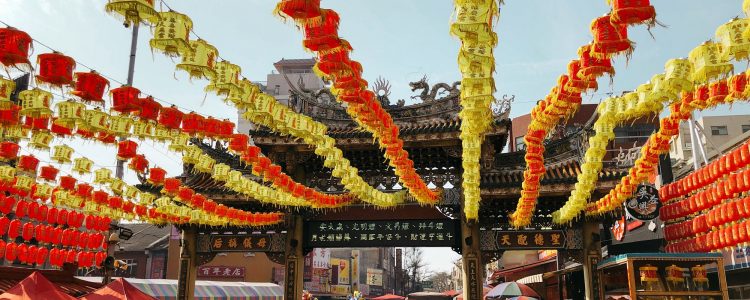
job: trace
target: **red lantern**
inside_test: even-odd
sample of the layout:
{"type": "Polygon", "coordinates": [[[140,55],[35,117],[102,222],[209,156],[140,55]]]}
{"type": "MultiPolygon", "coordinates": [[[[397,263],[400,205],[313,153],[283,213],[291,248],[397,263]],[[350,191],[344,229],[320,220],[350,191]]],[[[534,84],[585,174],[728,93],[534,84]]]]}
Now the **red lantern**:
{"type": "Polygon", "coordinates": [[[17,238],[20,233],[20,230],[22,225],[20,220],[16,219],[15,219],[9,222],[8,236],[11,240],[15,240],[16,236],[17,238]]]}
{"type": "Polygon", "coordinates": [[[221,124],[221,121],[214,118],[210,116],[204,120],[203,133],[206,137],[218,137],[221,124]]]}
{"type": "Polygon", "coordinates": [[[111,208],[118,209],[122,208],[123,199],[119,197],[115,196],[111,196],[110,198],[109,196],[109,207],[111,208]]]}
{"type": "Polygon", "coordinates": [[[731,77],[730,77],[728,85],[729,85],[729,90],[730,96],[734,99],[742,99],[746,97],[745,90],[747,86],[747,74],[743,72],[744,73],[737,74],[731,77]]]}
{"type": "Polygon", "coordinates": [[[611,22],[609,14],[594,20],[591,24],[591,32],[594,37],[594,40],[592,44],[591,53],[594,57],[601,58],[609,58],[613,56],[624,52],[628,53],[632,51],[632,46],[631,42],[628,38],[627,29],[626,25],[615,24],[611,22]]]}
{"type": "Polygon", "coordinates": [[[157,121],[160,111],[162,107],[158,102],[157,103],[151,95],[147,97],[140,100],[141,105],[139,109],[140,109],[138,114],[141,120],[157,121]]]}
{"type": "Polygon", "coordinates": [[[2,236],[6,234],[8,232],[9,228],[10,220],[5,216],[1,217],[0,218],[0,236],[2,236]]]}
{"type": "Polygon", "coordinates": [[[77,251],[70,249],[67,253],[65,261],[67,263],[73,263],[77,261],[78,255],[79,254],[77,251]]]}
{"type": "Polygon", "coordinates": [[[34,173],[35,173],[39,163],[39,160],[32,155],[23,155],[21,156],[20,156],[17,168],[23,171],[34,173]]]}
{"type": "Polygon", "coordinates": [[[37,80],[43,82],[56,86],[69,85],[73,80],[73,70],[75,67],[75,62],[72,58],[57,52],[47,53],[38,55],[37,60],[39,67],[39,73],[36,77],[37,80]]]}
{"type": "Polygon", "coordinates": [[[61,176],[60,179],[60,187],[65,190],[71,191],[75,189],[75,186],[77,181],[78,180],[71,176],[61,176]]]}
{"type": "Polygon", "coordinates": [[[5,260],[9,262],[14,262],[17,257],[17,252],[16,254],[17,246],[14,242],[10,242],[6,244],[5,251],[5,260]]]}
{"type": "Polygon", "coordinates": [[[624,25],[629,25],[645,23],[649,23],[649,26],[655,22],[655,17],[656,15],[654,7],[650,5],[650,0],[612,0],[612,22],[624,25]]]}
{"type": "Polygon", "coordinates": [[[709,94],[708,103],[712,105],[723,104],[729,94],[729,87],[726,80],[719,80],[709,84],[709,94]]]}
{"type": "Polygon", "coordinates": [[[77,185],[76,193],[75,194],[80,197],[86,199],[90,199],[93,192],[93,187],[90,185],[86,183],[82,183],[77,185]]]}
{"type": "Polygon", "coordinates": [[[97,133],[97,140],[105,144],[115,144],[117,140],[117,139],[116,135],[112,134],[102,131],[101,131],[97,133]]]}
{"type": "Polygon", "coordinates": [[[27,257],[25,261],[25,263],[30,265],[36,262],[36,256],[38,251],[38,247],[34,245],[30,245],[29,247],[28,245],[28,252],[27,257]]]}
{"type": "Polygon", "coordinates": [[[122,113],[126,114],[131,112],[138,111],[140,106],[140,101],[139,97],[140,91],[139,89],[129,86],[122,86],[122,87],[114,89],[110,91],[112,98],[112,110],[122,113]]]}
{"type": "Polygon", "coordinates": [[[39,247],[37,251],[35,256],[34,263],[35,263],[39,266],[43,265],[46,261],[48,256],[49,251],[47,248],[43,247],[39,247]]]}
{"type": "Polygon", "coordinates": [[[170,129],[179,129],[184,115],[176,106],[172,105],[171,107],[162,107],[158,119],[158,123],[170,129]]]}
{"type": "Polygon", "coordinates": [[[45,205],[40,205],[37,220],[40,222],[45,222],[47,219],[47,217],[49,209],[50,208],[45,205]]]}
{"type": "Polygon", "coordinates": [[[32,39],[28,34],[11,27],[6,28],[0,28],[0,62],[7,67],[13,66],[21,68],[29,67],[30,63],[28,59],[29,53],[29,48],[31,47],[32,39]]]}
{"type": "Polygon", "coordinates": [[[593,78],[586,78],[580,76],[581,65],[581,61],[577,60],[572,60],[568,65],[568,76],[570,80],[567,86],[569,92],[577,92],[579,93],[591,89],[595,91],[598,87],[597,81],[593,78]]]}
{"type": "Polygon", "coordinates": [[[72,128],[66,127],[65,125],[61,124],[58,123],[53,121],[50,130],[52,133],[58,136],[62,136],[63,137],[72,135],[72,128]]]}
{"type": "Polygon", "coordinates": [[[316,17],[320,16],[321,12],[320,5],[320,0],[283,0],[277,4],[276,11],[284,14],[294,19],[298,19],[302,20],[316,17]]]}
{"type": "Polygon", "coordinates": [[[7,125],[15,125],[20,123],[20,114],[21,106],[13,104],[10,104],[6,106],[0,106],[0,124],[7,125]]]}
{"type": "Polygon", "coordinates": [[[174,195],[177,193],[181,186],[181,182],[179,179],[175,178],[169,178],[164,180],[164,187],[162,191],[164,193],[168,195],[174,195]]]}
{"type": "Polygon", "coordinates": [[[187,133],[191,135],[198,133],[202,135],[204,129],[205,123],[205,118],[198,114],[193,112],[188,113],[190,114],[185,115],[182,121],[182,130],[187,133]]]}
{"type": "Polygon", "coordinates": [[[58,208],[57,208],[53,206],[53,207],[50,208],[48,213],[47,216],[47,223],[50,224],[55,224],[57,221],[59,212],[58,208]]]}
{"type": "Polygon", "coordinates": [[[58,211],[56,223],[60,225],[65,225],[68,219],[68,215],[69,213],[67,210],[63,209],[62,209],[58,211]]]}
{"type": "Polygon", "coordinates": [[[149,173],[148,182],[151,184],[155,186],[159,186],[164,184],[166,173],[164,169],[156,167],[157,168],[153,168],[149,169],[149,173]]]}
{"type": "Polygon", "coordinates": [[[60,245],[62,244],[63,230],[61,227],[56,227],[52,230],[52,234],[51,243],[54,245],[60,245]]]}
{"type": "Polygon", "coordinates": [[[149,163],[145,157],[146,156],[141,154],[133,157],[128,165],[129,169],[130,169],[136,172],[136,173],[143,174],[148,166],[149,163]]]}
{"type": "Polygon", "coordinates": [[[49,116],[31,117],[33,116],[25,116],[24,121],[24,127],[31,130],[47,130],[49,127],[49,120],[50,122],[49,116]]]}
{"type": "Polygon", "coordinates": [[[35,201],[30,201],[27,208],[28,213],[28,217],[31,219],[38,219],[39,211],[39,204],[35,201]]]}
{"type": "Polygon", "coordinates": [[[138,145],[137,143],[129,140],[125,140],[118,143],[118,147],[117,158],[120,160],[127,160],[134,157],[138,153],[136,153],[138,145]]]}
{"type": "Polygon", "coordinates": [[[184,187],[179,188],[177,195],[178,198],[184,202],[190,201],[193,196],[196,193],[191,188],[182,186],[184,187]]]}
{"type": "Polygon", "coordinates": [[[47,181],[56,181],[59,170],[56,168],[52,166],[44,166],[40,168],[40,170],[39,177],[47,181]]]}
{"type": "Polygon", "coordinates": [[[20,148],[18,144],[13,142],[6,141],[1,143],[0,144],[0,160],[4,161],[8,161],[13,160],[18,157],[18,155],[20,148]]]}
{"type": "Polygon", "coordinates": [[[229,120],[225,119],[225,120],[221,121],[220,125],[219,134],[220,137],[225,139],[230,137],[233,133],[235,128],[235,124],[229,120]]]}
{"type": "Polygon", "coordinates": [[[26,222],[28,223],[23,224],[21,236],[26,241],[30,241],[34,234],[34,227],[32,223],[30,222],[26,222]]]}
{"type": "MultiPolygon", "coordinates": [[[[27,214],[28,202],[24,201],[19,201],[16,205],[15,213],[17,218],[22,218],[26,216],[27,214]]],[[[20,225],[21,224],[17,225],[20,226],[20,225]]]]}
{"type": "Polygon", "coordinates": [[[106,252],[97,252],[95,255],[95,263],[97,267],[101,267],[103,262],[107,255],[106,252]]]}
{"type": "Polygon", "coordinates": [[[98,104],[104,104],[103,96],[106,89],[109,85],[109,81],[95,71],[85,73],[81,72],[75,73],[76,80],[75,85],[75,89],[70,93],[86,102],[98,104]]]}

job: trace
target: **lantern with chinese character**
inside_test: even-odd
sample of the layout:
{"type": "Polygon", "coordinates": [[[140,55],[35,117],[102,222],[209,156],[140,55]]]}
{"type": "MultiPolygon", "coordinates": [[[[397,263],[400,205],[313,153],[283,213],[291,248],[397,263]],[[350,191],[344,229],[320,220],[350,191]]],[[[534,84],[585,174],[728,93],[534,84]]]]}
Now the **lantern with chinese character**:
{"type": "Polygon", "coordinates": [[[29,50],[32,46],[32,38],[26,33],[11,27],[0,28],[0,63],[7,67],[14,67],[25,70],[30,68],[30,63],[28,59],[29,54],[29,50]]]}
{"type": "Polygon", "coordinates": [[[109,81],[94,70],[90,72],[79,72],[75,73],[75,79],[74,90],[70,93],[81,100],[92,104],[103,105],[104,101],[103,96],[106,89],[109,85],[109,81]]]}
{"type": "Polygon", "coordinates": [[[37,62],[39,66],[39,75],[36,76],[37,81],[49,84],[58,87],[70,84],[73,80],[73,70],[75,67],[75,62],[72,58],[57,52],[49,53],[37,55],[37,62]]]}
{"type": "Polygon", "coordinates": [[[189,54],[194,50],[190,47],[189,40],[190,32],[193,26],[191,19],[186,15],[173,11],[159,12],[160,18],[154,29],[153,37],[150,42],[151,48],[159,50],[165,54],[174,57],[189,54]]]}
{"type": "Polygon", "coordinates": [[[157,103],[151,95],[145,98],[139,100],[140,104],[138,115],[141,121],[149,120],[150,121],[157,121],[160,111],[162,107],[158,102],[157,103]]]}
{"type": "Polygon", "coordinates": [[[0,76],[0,108],[7,108],[13,105],[10,98],[12,93],[15,89],[16,84],[13,80],[9,80],[4,78],[0,76]]]}
{"type": "Polygon", "coordinates": [[[155,167],[157,168],[153,168],[149,169],[149,173],[148,182],[151,184],[155,186],[159,186],[164,184],[165,176],[166,176],[166,172],[163,168],[155,167]]]}
{"type": "Polygon", "coordinates": [[[112,178],[112,172],[110,169],[106,168],[101,168],[95,171],[94,172],[94,183],[99,184],[104,184],[109,183],[112,178]]]}
{"type": "Polygon", "coordinates": [[[135,156],[137,153],[138,144],[135,142],[129,140],[125,140],[118,143],[118,147],[117,158],[120,160],[127,160],[135,156]]]}
{"type": "Polygon", "coordinates": [[[154,131],[154,125],[151,123],[147,121],[143,120],[139,120],[133,123],[133,136],[134,136],[140,139],[144,139],[152,136],[154,131]]]}
{"type": "Polygon", "coordinates": [[[175,178],[166,178],[164,182],[164,186],[162,190],[162,193],[168,195],[176,195],[179,190],[181,185],[181,181],[179,179],[175,178]]]}
{"type": "Polygon", "coordinates": [[[127,26],[142,22],[145,22],[155,24],[159,22],[159,13],[154,8],[154,0],[109,0],[104,9],[109,13],[118,17],[124,20],[124,24],[127,26]]]}
{"type": "Polygon", "coordinates": [[[121,115],[119,116],[109,116],[109,130],[106,132],[115,136],[125,137],[130,135],[130,132],[132,128],[133,121],[130,117],[121,115]]]}
{"type": "Polygon", "coordinates": [[[169,129],[179,129],[183,119],[184,115],[177,107],[173,105],[173,106],[169,107],[165,107],[161,108],[158,120],[159,124],[169,129]]]}
{"type": "Polygon", "coordinates": [[[625,53],[628,57],[633,50],[631,41],[628,39],[627,26],[613,23],[611,21],[610,15],[607,15],[594,19],[591,24],[591,32],[594,37],[591,49],[592,56],[599,58],[609,58],[617,54],[625,53]]]}
{"type": "Polygon", "coordinates": [[[736,61],[746,60],[750,54],[750,36],[743,34],[750,26],[750,20],[743,18],[738,18],[736,17],[724,24],[717,29],[715,34],[718,41],[722,48],[720,49],[723,61],[732,59],[736,61]]]}
{"type": "Polygon", "coordinates": [[[211,82],[206,87],[206,92],[212,91],[219,95],[228,96],[230,92],[236,92],[240,90],[239,81],[239,76],[242,72],[242,70],[239,66],[225,60],[216,63],[214,70],[217,74],[211,78],[211,82]]]}
{"type": "Polygon", "coordinates": [[[215,77],[216,73],[214,69],[215,62],[218,55],[218,51],[215,47],[200,39],[190,41],[190,47],[193,51],[182,55],[182,62],[176,66],[177,69],[185,71],[189,74],[190,78],[205,78],[209,79],[215,77]]]}
{"type": "Polygon", "coordinates": [[[211,173],[214,165],[215,164],[215,160],[208,155],[207,154],[203,154],[198,158],[198,162],[195,164],[194,169],[195,170],[202,173],[211,173]]]}
{"type": "Polygon", "coordinates": [[[710,80],[718,78],[722,78],[733,71],[733,65],[721,56],[721,46],[718,44],[710,41],[703,43],[689,52],[689,59],[693,66],[692,80],[696,83],[705,83],[710,80]]]}
{"type": "Polygon", "coordinates": [[[182,130],[187,133],[191,135],[202,133],[204,126],[205,118],[202,116],[194,112],[191,112],[185,116],[182,121],[182,130]]]}
{"type": "Polygon", "coordinates": [[[36,149],[42,150],[46,150],[50,148],[50,144],[54,137],[49,133],[45,131],[37,131],[32,134],[31,141],[29,142],[29,146],[36,149]]]}
{"type": "Polygon", "coordinates": [[[112,99],[112,110],[125,114],[139,110],[140,102],[139,96],[140,94],[140,90],[134,87],[128,86],[126,85],[119,88],[113,89],[110,92],[112,99]]]}
{"type": "Polygon", "coordinates": [[[102,111],[97,108],[92,110],[85,110],[83,114],[84,122],[79,124],[78,125],[79,132],[82,128],[92,132],[101,131],[107,131],[109,128],[108,123],[109,115],[102,111]]]}
{"type": "Polygon", "coordinates": [[[90,173],[94,162],[87,158],[83,157],[79,158],[74,159],[74,164],[73,171],[74,171],[81,175],[90,173]]]}
{"type": "Polygon", "coordinates": [[[646,23],[650,28],[656,23],[655,19],[656,15],[654,7],[650,5],[650,0],[612,0],[610,2],[612,6],[611,21],[618,24],[627,25],[641,24],[646,23]]]}
{"type": "Polygon", "coordinates": [[[145,155],[140,154],[133,157],[128,165],[128,168],[134,171],[139,174],[143,174],[148,166],[148,161],[145,156],[145,155]]]}
{"type": "MultiPolygon", "coordinates": [[[[7,102],[9,103],[5,103],[3,107],[0,107],[0,124],[7,126],[10,125],[15,125],[20,123],[20,114],[21,106],[13,104],[12,102],[7,102]]],[[[20,126],[15,126],[19,129],[21,129],[20,126]]],[[[7,127],[6,132],[10,130],[7,127]]]]}
{"type": "Polygon", "coordinates": [[[18,155],[20,148],[18,144],[13,142],[6,141],[1,143],[0,144],[0,161],[4,161],[7,162],[15,159],[19,156],[18,155]]]}
{"type": "Polygon", "coordinates": [[[59,124],[67,125],[67,127],[72,127],[79,123],[84,122],[83,115],[84,117],[85,105],[83,104],[69,100],[67,101],[59,102],[55,105],[58,115],[55,121],[58,125],[59,124]]]}
{"type": "Polygon", "coordinates": [[[21,102],[21,109],[20,113],[25,116],[37,117],[50,116],[52,112],[50,108],[50,102],[52,99],[52,94],[46,91],[37,88],[30,90],[25,90],[20,92],[18,97],[21,102]]]}

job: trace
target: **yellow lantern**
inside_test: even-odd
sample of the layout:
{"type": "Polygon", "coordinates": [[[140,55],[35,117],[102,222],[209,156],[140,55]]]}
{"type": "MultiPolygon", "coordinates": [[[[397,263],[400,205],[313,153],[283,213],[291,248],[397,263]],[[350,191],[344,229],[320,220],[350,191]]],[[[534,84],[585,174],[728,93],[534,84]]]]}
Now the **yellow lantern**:
{"type": "Polygon", "coordinates": [[[154,125],[151,123],[143,120],[139,120],[133,123],[133,135],[139,138],[140,139],[144,139],[152,136],[154,131],[154,125]]]}
{"type": "Polygon", "coordinates": [[[144,192],[140,192],[139,195],[139,204],[144,205],[149,205],[153,204],[156,199],[156,195],[150,193],[144,192]]]}
{"type": "Polygon", "coordinates": [[[1,166],[0,167],[0,181],[5,182],[11,181],[11,180],[15,178],[16,173],[16,169],[15,168],[8,165],[3,165],[1,166]]]}
{"type": "Polygon", "coordinates": [[[112,172],[110,169],[106,168],[101,168],[95,171],[94,172],[94,183],[99,184],[105,184],[110,182],[112,178],[112,172]]]}
{"type": "Polygon", "coordinates": [[[202,154],[202,150],[196,146],[192,145],[191,146],[187,146],[183,153],[183,163],[188,164],[195,164],[199,162],[201,154],[202,154]]]}
{"type": "Polygon", "coordinates": [[[239,171],[233,170],[228,172],[227,179],[224,181],[226,181],[225,186],[233,190],[242,186],[242,181],[243,177],[241,172],[239,171]]]}
{"type": "Polygon", "coordinates": [[[747,59],[750,54],[750,35],[746,35],[744,34],[750,26],[750,20],[743,18],[735,18],[717,28],[715,35],[721,46],[721,53],[723,61],[733,59],[738,61],[747,59]]]}
{"type": "Polygon", "coordinates": [[[53,137],[49,132],[45,131],[36,131],[32,133],[32,136],[29,145],[33,148],[42,150],[46,150],[50,148],[50,144],[53,139],[53,137]]]}
{"type": "Polygon", "coordinates": [[[215,164],[215,160],[210,157],[210,156],[206,154],[203,154],[199,156],[198,161],[195,165],[194,169],[199,172],[204,173],[211,173],[213,169],[213,165],[215,164]]]}
{"type": "Polygon", "coordinates": [[[22,126],[20,125],[13,125],[11,126],[7,126],[0,128],[3,132],[5,139],[13,140],[26,139],[28,135],[29,131],[22,126]]]}
{"type": "Polygon", "coordinates": [[[70,147],[66,145],[57,145],[59,146],[54,146],[53,154],[51,158],[54,161],[61,164],[68,163],[70,164],[73,151],[74,150],[70,147]]]}
{"type": "Polygon", "coordinates": [[[693,67],[692,63],[687,59],[682,58],[678,59],[671,59],[666,62],[665,67],[665,81],[667,86],[672,89],[672,92],[677,93],[692,90],[693,86],[693,83],[691,78],[693,67]]]}
{"type": "Polygon", "coordinates": [[[228,96],[232,91],[240,91],[239,80],[239,74],[241,74],[241,68],[237,65],[233,64],[228,61],[221,61],[215,64],[214,70],[216,74],[211,80],[210,84],[205,89],[207,92],[212,91],[220,95],[228,96]]]}
{"type": "Polygon", "coordinates": [[[126,116],[109,116],[109,133],[122,137],[129,136],[133,123],[132,119],[126,116]]]}
{"type": "Polygon", "coordinates": [[[189,38],[190,32],[193,26],[191,19],[186,15],[173,11],[159,12],[160,19],[154,29],[154,36],[149,43],[152,49],[160,50],[166,55],[175,57],[177,56],[191,53],[194,50],[190,47],[189,38]]]}
{"type": "Polygon", "coordinates": [[[213,168],[212,178],[217,181],[223,182],[227,182],[229,177],[229,174],[231,170],[230,166],[222,163],[218,163],[220,164],[215,164],[213,168]]]}
{"type": "Polygon", "coordinates": [[[16,85],[14,81],[3,78],[5,77],[0,77],[0,109],[6,109],[13,104],[10,98],[12,93],[15,89],[16,85]]]}
{"type": "Polygon", "coordinates": [[[123,194],[124,196],[130,199],[136,199],[140,193],[140,191],[139,189],[135,187],[130,185],[126,185],[123,194]]]}
{"type": "Polygon", "coordinates": [[[491,77],[494,70],[494,58],[491,49],[491,45],[484,43],[468,44],[470,43],[462,43],[462,49],[459,53],[458,60],[459,69],[464,78],[482,78],[491,77]],[[473,52],[466,51],[465,49],[471,50],[473,52]]]}
{"type": "Polygon", "coordinates": [[[79,127],[81,127],[95,131],[106,131],[108,128],[108,121],[109,115],[102,111],[97,108],[92,110],[84,110],[84,122],[79,124],[79,127]]]}
{"type": "Polygon", "coordinates": [[[189,135],[183,132],[182,132],[172,138],[172,142],[169,146],[169,150],[175,151],[177,152],[186,151],[184,150],[188,148],[188,143],[190,139],[189,135]]]}
{"type": "Polygon", "coordinates": [[[493,20],[498,16],[498,10],[496,1],[455,1],[455,14],[456,18],[451,26],[450,33],[460,38],[462,42],[469,41],[473,43],[485,43],[494,46],[497,42],[497,35],[491,28],[493,20]]]}
{"type": "Polygon", "coordinates": [[[226,100],[231,102],[236,108],[244,109],[245,105],[244,102],[253,91],[254,85],[248,79],[242,78],[238,83],[238,88],[230,91],[229,95],[227,96],[226,100]]]}
{"type": "Polygon", "coordinates": [[[74,165],[73,170],[74,171],[81,175],[90,173],[94,162],[87,158],[83,157],[79,158],[77,158],[73,160],[74,165]]]}
{"type": "Polygon", "coordinates": [[[161,125],[157,125],[154,130],[154,134],[153,135],[156,140],[161,141],[167,141],[172,139],[172,135],[170,129],[166,127],[161,125]]]}
{"type": "Polygon", "coordinates": [[[71,100],[67,100],[56,104],[56,108],[58,116],[56,121],[60,124],[66,125],[66,127],[71,127],[78,123],[82,122],[85,109],[85,104],[77,102],[71,100]]]}
{"type": "Polygon", "coordinates": [[[125,187],[126,185],[124,181],[120,179],[116,178],[112,178],[110,181],[109,189],[116,195],[122,195],[125,187]]]}
{"type": "Polygon", "coordinates": [[[44,199],[48,199],[52,194],[53,187],[47,184],[43,183],[42,184],[38,184],[36,185],[36,189],[33,196],[37,198],[44,199]]]}
{"type": "Polygon", "coordinates": [[[18,175],[20,176],[16,176],[16,182],[14,187],[19,190],[25,191],[29,191],[34,183],[35,183],[35,180],[30,177],[23,175],[18,175]]]}
{"type": "Polygon", "coordinates": [[[153,24],[159,22],[159,14],[154,8],[154,0],[109,0],[105,7],[105,9],[108,13],[119,16],[123,19],[125,24],[131,25],[142,22],[147,22],[153,24]]]}
{"type": "Polygon", "coordinates": [[[20,114],[22,115],[36,118],[51,115],[50,103],[52,100],[52,94],[46,91],[36,88],[34,89],[21,91],[18,96],[21,103],[21,107],[20,114]]]}
{"type": "Polygon", "coordinates": [[[193,50],[192,52],[184,54],[182,57],[182,62],[175,67],[179,70],[187,71],[190,77],[191,78],[212,78],[217,75],[214,69],[215,62],[218,55],[218,50],[213,46],[200,39],[196,40],[190,42],[190,46],[193,50]]]}
{"type": "Polygon", "coordinates": [[[249,90],[247,91],[245,96],[241,101],[241,105],[238,104],[237,107],[243,109],[254,109],[255,105],[254,103],[256,98],[262,94],[261,89],[258,85],[254,84],[250,84],[248,87],[249,90]]]}
{"type": "Polygon", "coordinates": [[[733,71],[733,65],[721,56],[721,47],[719,44],[709,41],[707,41],[690,51],[688,60],[693,64],[693,72],[691,78],[696,84],[706,83],[710,80],[725,77],[733,71]]]}

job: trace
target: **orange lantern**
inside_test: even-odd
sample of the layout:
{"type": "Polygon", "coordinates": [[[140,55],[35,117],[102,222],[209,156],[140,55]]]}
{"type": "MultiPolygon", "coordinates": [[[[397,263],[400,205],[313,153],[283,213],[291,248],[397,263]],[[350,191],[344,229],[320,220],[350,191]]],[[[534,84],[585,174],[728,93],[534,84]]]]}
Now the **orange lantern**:
{"type": "Polygon", "coordinates": [[[292,18],[296,20],[298,19],[302,20],[320,16],[321,12],[320,5],[320,0],[281,0],[277,5],[275,10],[277,13],[281,13],[292,18]]]}
{"type": "Polygon", "coordinates": [[[594,19],[591,24],[591,32],[594,37],[591,49],[591,53],[594,57],[601,58],[609,58],[615,55],[622,53],[629,55],[633,49],[631,41],[628,39],[627,30],[627,26],[613,23],[611,21],[610,15],[607,15],[594,19]]]}
{"type": "Polygon", "coordinates": [[[57,86],[67,85],[73,82],[73,70],[75,67],[75,61],[70,57],[64,55],[58,52],[51,53],[47,53],[38,55],[37,60],[39,67],[39,75],[35,76],[38,81],[57,86]]]}
{"type": "Polygon", "coordinates": [[[75,79],[74,90],[70,93],[83,101],[94,104],[104,104],[103,96],[106,89],[109,85],[109,81],[105,78],[95,71],[92,71],[87,73],[83,72],[79,72],[75,73],[75,79]]]}
{"type": "Polygon", "coordinates": [[[157,168],[153,168],[149,169],[149,173],[148,182],[153,185],[158,186],[164,184],[166,173],[164,169],[156,167],[157,168]]]}
{"type": "Polygon", "coordinates": [[[144,157],[146,156],[141,154],[139,155],[135,155],[131,160],[128,166],[131,170],[135,171],[136,173],[143,174],[148,166],[148,160],[144,157]]]}
{"type": "Polygon", "coordinates": [[[14,67],[24,69],[30,68],[30,63],[28,59],[29,53],[29,49],[31,48],[32,38],[27,33],[18,30],[12,27],[5,28],[0,28],[0,63],[7,67],[14,67]]]}
{"type": "Polygon", "coordinates": [[[612,8],[611,18],[613,23],[628,25],[647,23],[652,27],[655,22],[656,15],[654,7],[650,5],[650,0],[611,0],[612,8]]]}

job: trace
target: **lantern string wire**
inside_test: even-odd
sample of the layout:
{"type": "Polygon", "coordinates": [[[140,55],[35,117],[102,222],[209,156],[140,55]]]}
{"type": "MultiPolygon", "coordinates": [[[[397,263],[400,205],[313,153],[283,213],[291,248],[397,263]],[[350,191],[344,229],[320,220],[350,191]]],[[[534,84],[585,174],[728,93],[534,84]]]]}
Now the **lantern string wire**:
{"type": "MultiPolygon", "coordinates": [[[[169,11],[175,11],[163,0],[159,0],[161,5],[165,6],[169,11]]],[[[196,37],[194,38],[200,39],[198,40],[203,40],[195,31],[193,28],[190,28],[190,33],[196,37]]],[[[223,61],[228,61],[222,57],[221,54],[222,53],[217,53],[217,58],[218,58],[223,61]]],[[[240,76],[242,76],[241,73],[240,76]]]]}

